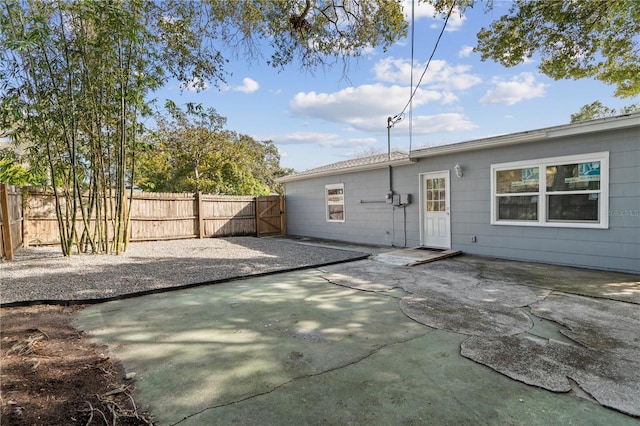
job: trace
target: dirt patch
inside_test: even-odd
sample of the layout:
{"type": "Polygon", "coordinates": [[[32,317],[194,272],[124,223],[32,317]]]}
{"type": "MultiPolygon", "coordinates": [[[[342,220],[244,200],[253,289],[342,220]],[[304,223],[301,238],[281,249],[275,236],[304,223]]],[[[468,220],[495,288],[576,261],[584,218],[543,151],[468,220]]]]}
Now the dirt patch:
{"type": "Polygon", "coordinates": [[[121,364],[109,357],[105,347],[93,345],[84,334],[71,326],[74,313],[82,307],[42,306],[4,308],[0,310],[1,331],[0,348],[0,360],[1,384],[0,393],[1,421],[3,425],[145,425],[152,424],[149,414],[136,405],[132,397],[133,383],[125,378],[121,364]]]}

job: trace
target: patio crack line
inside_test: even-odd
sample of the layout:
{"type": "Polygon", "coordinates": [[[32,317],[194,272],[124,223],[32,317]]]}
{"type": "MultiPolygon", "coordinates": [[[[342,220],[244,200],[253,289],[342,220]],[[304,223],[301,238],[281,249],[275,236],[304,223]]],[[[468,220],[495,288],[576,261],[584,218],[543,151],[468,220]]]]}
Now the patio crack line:
{"type": "Polygon", "coordinates": [[[371,357],[386,348],[407,343],[425,336],[429,333],[428,332],[404,340],[388,343],[378,347],[368,353],[362,357],[342,365],[315,373],[296,377],[277,385],[266,391],[250,395],[241,399],[230,401],[226,403],[208,407],[188,415],[176,422],[171,424],[170,426],[175,426],[191,418],[210,410],[234,405],[262,396],[267,395],[296,381],[319,376],[341,370],[355,365],[371,357]]]}
{"type": "Polygon", "coordinates": [[[410,294],[412,293],[408,292],[400,286],[391,286],[386,289],[382,290],[369,290],[360,288],[352,287],[347,285],[334,282],[331,279],[327,278],[322,274],[320,278],[333,285],[353,290],[382,295],[383,296],[388,297],[399,300],[405,296],[396,296],[388,293],[394,290],[399,289],[410,294]]]}

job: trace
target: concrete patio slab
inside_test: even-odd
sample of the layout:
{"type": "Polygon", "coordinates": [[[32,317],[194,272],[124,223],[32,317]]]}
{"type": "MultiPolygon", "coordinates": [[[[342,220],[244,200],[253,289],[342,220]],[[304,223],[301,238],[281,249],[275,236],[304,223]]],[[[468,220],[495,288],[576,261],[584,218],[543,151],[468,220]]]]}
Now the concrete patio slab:
{"type": "Polygon", "coordinates": [[[437,261],[459,255],[461,252],[457,250],[432,250],[421,248],[404,248],[406,249],[394,250],[381,253],[374,256],[373,260],[393,265],[414,266],[437,261]]]}
{"type": "MultiPolygon", "coordinates": [[[[160,425],[241,424],[247,425],[316,424],[344,425],[433,424],[524,424],[638,425],[639,421],[630,407],[639,407],[637,367],[627,371],[619,361],[622,349],[630,366],[640,358],[634,347],[614,338],[616,348],[588,348],[589,340],[575,341],[577,330],[590,330],[604,338],[615,326],[616,316],[602,316],[605,327],[589,327],[589,312],[600,308],[585,302],[586,315],[575,313],[581,299],[562,297],[535,264],[529,277],[525,264],[464,256],[411,268],[367,260],[104,303],[84,309],[77,318],[77,326],[91,335],[95,342],[108,345],[113,355],[122,360],[127,372],[135,372],[136,400],[148,405],[160,425]],[[412,297],[430,302],[416,307],[414,314],[447,319],[446,305],[465,307],[458,327],[445,327],[446,321],[428,326],[410,319],[402,309],[412,297]],[[538,387],[546,382],[559,384],[554,393],[538,387]],[[482,334],[468,329],[482,317],[482,334]],[[524,377],[509,373],[511,368],[531,365],[520,369],[524,377]],[[517,328],[502,330],[513,318],[517,328]],[[580,363],[573,355],[584,352],[582,360],[594,360],[580,363]],[[564,373],[573,380],[567,388],[564,373]],[[534,371],[538,381],[528,381],[534,371]]],[[[640,279],[631,275],[580,271],[578,279],[604,282],[597,299],[613,303],[607,309],[628,306],[631,327],[636,327],[632,314],[639,311],[637,302],[611,300],[610,288],[620,289],[640,279]]],[[[558,269],[554,273],[555,280],[566,279],[562,289],[579,286],[569,281],[572,273],[558,269]]],[[[623,299],[636,297],[633,292],[622,295],[623,299]]]]}

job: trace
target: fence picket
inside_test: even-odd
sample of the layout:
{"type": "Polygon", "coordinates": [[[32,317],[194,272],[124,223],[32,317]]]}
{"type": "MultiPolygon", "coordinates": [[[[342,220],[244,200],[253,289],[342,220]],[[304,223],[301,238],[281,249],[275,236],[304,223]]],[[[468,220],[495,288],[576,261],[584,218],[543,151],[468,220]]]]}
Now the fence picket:
{"type": "MultiPolygon", "coordinates": [[[[264,201],[283,205],[283,198],[278,196],[257,197],[249,196],[225,196],[196,193],[155,193],[137,192],[132,194],[131,213],[131,221],[129,227],[129,240],[133,242],[174,239],[214,237],[265,235],[257,229],[257,213],[261,213],[265,216],[260,220],[284,224],[284,217],[275,217],[279,213],[272,210],[268,213],[258,211],[257,205],[267,206],[264,201]]],[[[17,233],[28,238],[23,244],[40,245],[51,245],[59,243],[58,225],[55,214],[53,194],[40,188],[28,187],[24,189],[24,209],[12,210],[8,217],[17,217],[22,227],[17,233]]],[[[80,220],[76,225],[78,232],[82,232],[84,224],[80,220]]],[[[8,245],[3,235],[3,256],[8,245]]],[[[95,217],[89,223],[90,228],[95,226],[95,217]]],[[[270,225],[270,234],[279,233],[270,225]]],[[[13,204],[22,206],[22,198],[13,204]]],[[[108,221],[111,212],[106,212],[108,221]]]]}

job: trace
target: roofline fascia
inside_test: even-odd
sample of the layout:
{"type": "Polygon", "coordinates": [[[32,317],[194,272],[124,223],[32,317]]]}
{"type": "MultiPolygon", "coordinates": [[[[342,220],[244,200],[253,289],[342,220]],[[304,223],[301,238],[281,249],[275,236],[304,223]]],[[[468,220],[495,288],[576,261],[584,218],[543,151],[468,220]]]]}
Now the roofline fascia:
{"type": "Polygon", "coordinates": [[[586,133],[593,133],[616,129],[622,129],[636,126],[640,126],[640,113],[629,114],[629,115],[613,117],[579,123],[576,123],[512,134],[498,136],[482,139],[462,142],[455,144],[445,145],[427,148],[410,153],[410,158],[421,158],[465,151],[471,151],[497,147],[509,146],[524,143],[578,135],[586,133]]]}
{"type": "Polygon", "coordinates": [[[546,132],[541,132],[537,131],[524,134],[520,134],[496,137],[474,141],[462,142],[457,144],[443,145],[416,151],[410,154],[411,158],[420,158],[460,152],[478,150],[508,145],[512,145],[546,139],[547,135],[546,132]]]}
{"type": "Polygon", "coordinates": [[[364,165],[331,170],[314,173],[285,176],[275,180],[279,183],[284,183],[315,178],[380,169],[392,166],[405,166],[416,162],[421,158],[461,152],[466,152],[491,148],[508,146],[563,137],[600,132],[608,130],[623,129],[636,126],[640,127],[640,112],[625,115],[600,119],[578,123],[574,123],[534,130],[497,136],[422,149],[410,152],[407,158],[364,165]]]}
{"type": "Polygon", "coordinates": [[[340,169],[330,170],[306,174],[285,176],[277,179],[276,182],[281,183],[286,183],[296,181],[329,176],[336,175],[347,174],[364,171],[380,169],[389,167],[402,166],[412,164],[419,160],[416,158],[404,158],[402,159],[394,160],[351,167],[347,167],[340,169]]]}

